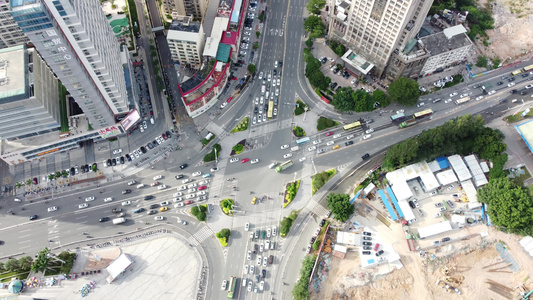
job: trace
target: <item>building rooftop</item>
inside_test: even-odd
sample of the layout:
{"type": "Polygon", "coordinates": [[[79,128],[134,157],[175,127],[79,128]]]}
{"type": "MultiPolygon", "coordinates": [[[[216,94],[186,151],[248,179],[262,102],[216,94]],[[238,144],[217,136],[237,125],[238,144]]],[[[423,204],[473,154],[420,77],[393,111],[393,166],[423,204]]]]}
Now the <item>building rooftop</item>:
{"type": "Polygon", "coordinates": [[[441,32],[421,38],[421,40],[424,45],[431,54],[432,55],[436,55],[456,49],[458,49],[472,44],[471,40],[468,37],[465,32],[460,29],[454,27],[460,27],[464,28],[461,24],[447,29],[441,32]]]}
{"type": "Polygon", "coordinates": [[[173,21],[170,25],[169,30],[179,31],[186,32],[197,33],[200,31],[201,23],[197,22],[174,21],[173,21]]]}
{"type": "Polygon", "coordinates": [[[354,67],[359,71],[364,74],[368,74],[368,73],[374,66],[375,65],[368,61],[367,60],[364,56],[360,55],[359,55],[351,50],[349,50],[342,56],[342,60],[347,63],[354,67]]]}
{"type": "Polygon", "coordinates": [[[221,43],[231,45],[236,45],[237,35],[238,37],[237,32],[225,31],[222,36],[221,43]]]}
{"type": "Polygon", "coordinates": [[[26,81],[27,61],[25,54],[26,52],[24,46],[21,45],[9,48],[0,49],[0,103],[4,103],[13,100],[18,100],[20,95],[26,97],[27,91],[26,81]]]}

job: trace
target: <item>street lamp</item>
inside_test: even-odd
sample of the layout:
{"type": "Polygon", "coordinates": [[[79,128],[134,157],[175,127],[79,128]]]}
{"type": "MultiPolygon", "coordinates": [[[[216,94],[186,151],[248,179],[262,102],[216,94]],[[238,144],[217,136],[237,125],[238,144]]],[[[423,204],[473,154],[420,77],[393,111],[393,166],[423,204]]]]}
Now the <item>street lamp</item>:
{"type": "Polygon", "coordinates": [[[218,163],[217,151],[216,147],[213,147],[215,152],[215,159],[217,165],[218,163]]]}
{"type": "Polygon", "coordinates": [[[304,113],[303,122],[305,122],[306,117],[306,113],[309,109],[308,106],[305,106],[304,109],[304,113]]]}

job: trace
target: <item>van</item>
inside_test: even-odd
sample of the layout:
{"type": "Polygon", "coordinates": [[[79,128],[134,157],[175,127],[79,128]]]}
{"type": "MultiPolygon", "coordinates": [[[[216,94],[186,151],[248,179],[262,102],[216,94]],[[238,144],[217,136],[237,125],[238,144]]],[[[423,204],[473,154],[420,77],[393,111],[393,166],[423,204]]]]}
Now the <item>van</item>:
{"type": "Polygon", "coordinates": [[[434,100],[433,99],[433,103],[436,103],[441,101],[441,99],[439,98],[434,100]]]}
{"type": "Polygon", "coordinates": [[[268,101],[269,97],[270,93],[271,92],[267,91],[265,96],[265,100],[266,98],[268,101]]]}
{"type": "Polygon", "coordinates": [[[261,90],[261,94],[264,95],[266,90],[266,86],[264,85],[262,85],[261,90]]]}
{"type": "Polygon", "coordinates": [[[152,118],[154,117],[150,118],[150,123],[153,124],[155,123],[154,119],[152,118]]]}
{"type": "Polygon", "coordinates": [[[142,184],[137,185],[136,188],[139,189],[144,187],[145,185],[141,183],[142,184]]]}
{"type": "Polygon", "coordinates": [[[271,163],[268,167],[270,168],[268,169],[272,169],[278,164],[276,161],[275,163],[271,163]]]}
{"type": "Polygon", "coordinates": [[[299,146],[295,146],[289,149],[291,150],[289,151],[294,152],[299,150],[299,146]]]}
{"type": "Polygon", "coordinates": [[[118,225],[116,224],[121,224],[126,222],[126,219],[122,217],[120,218],[116,218],[112,220],[113,224],[118,225]]]}

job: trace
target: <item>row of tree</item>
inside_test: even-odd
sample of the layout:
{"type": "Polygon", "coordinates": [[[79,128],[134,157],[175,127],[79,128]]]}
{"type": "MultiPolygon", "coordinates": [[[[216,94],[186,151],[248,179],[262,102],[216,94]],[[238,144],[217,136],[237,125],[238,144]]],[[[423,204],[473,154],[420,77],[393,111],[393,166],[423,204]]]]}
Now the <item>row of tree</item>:
{"type": "Polygon", "coordinates": [[[356,112],[371,111],[380,106],[384,107],[389,105],[390,103],[389,97],[381,90],[376,90],[371,94],[363,90],[358,90],[354,91],[352,87],[342,87],[337,90],[336,95],[333,95],[331,103],[337,111],[354,111],[356,112]]]}
{"type": "Polygon", "coordinates": [[[295,300],[304,300],[309,299],[309,278],[317,258],[317,257],[313,255],[309,255],[304,258],[300,272],[300,277],[294,286],[293,291],[292,289],[292,294],[295,300]]]}
{"type": "Polygon", "coordinates": [[[323,74],[320,68],[323,64],[313,56],[309,48],[304,48],[304,61],[306,62],[305,75],[309,81],[311,85],[322,90],[328,89],[330,82],[331,84],[331,79],[323,74]]]}

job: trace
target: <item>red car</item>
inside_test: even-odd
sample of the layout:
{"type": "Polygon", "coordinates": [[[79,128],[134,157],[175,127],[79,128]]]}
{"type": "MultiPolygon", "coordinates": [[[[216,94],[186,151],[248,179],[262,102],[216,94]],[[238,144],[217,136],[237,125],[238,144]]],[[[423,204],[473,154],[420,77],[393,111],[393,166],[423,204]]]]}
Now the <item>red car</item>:
{"type": "Polygon", "coordinates": [[[162,136],[164,140],[167,140],[168,138],[163,132],[162,136]]]}
{"type": "Polygon", "coordinates": [[[199,185],[198,190],[204,190],[208,187],[206,186],[200,186],[199,185]]]}
{"type": "Polygon", "coordinates": [[[379,248],[380,244],[378,243],[376,243],[374,249],[374,251],[377,251],[379,248]]]}
{"type": "Polygon", "coordinates": [[[241,160],[241,163],[245,163],[249,161],[249,158],[245,158],[241,160]]]}
{"type": "Polygon", "coordinates": [[[193,200],[189,200],[185,202],[185,205],[192,204],[193,202],[193,200]]]}
{"type": "Polygon", "coordinates": [[[227,103],[230,103],[232,99],[232,97],[230,97],[227,99],[227,103]]]}
{"type": "Polygon", "coordinates": [[[329,132],[324,135],[329,136],[333,135],[333,132],[329,132]]]}

